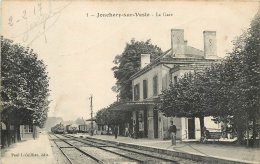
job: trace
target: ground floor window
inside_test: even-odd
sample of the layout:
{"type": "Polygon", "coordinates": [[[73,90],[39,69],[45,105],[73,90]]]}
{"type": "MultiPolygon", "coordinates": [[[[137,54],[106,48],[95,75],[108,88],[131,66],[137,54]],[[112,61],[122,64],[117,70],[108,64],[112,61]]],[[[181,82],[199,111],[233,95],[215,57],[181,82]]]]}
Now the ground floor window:
{"type": "Polygon", "coordinates": [[[24,125],[24,132],[27,133],[32,133],[33,129],[31,125],[24,125]]]}

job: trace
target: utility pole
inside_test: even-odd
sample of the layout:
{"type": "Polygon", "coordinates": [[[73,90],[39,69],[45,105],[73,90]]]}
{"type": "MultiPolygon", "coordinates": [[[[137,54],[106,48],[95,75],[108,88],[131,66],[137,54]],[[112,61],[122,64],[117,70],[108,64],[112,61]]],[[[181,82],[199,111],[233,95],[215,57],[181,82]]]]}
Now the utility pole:
{"type": "Polygon", "coordinates": [[[93,106],[92,102],[93,96],[91,93],[90,102],[91,116],[91,126],[90,135],[93,136],[93,129],[94,131],[93,126],[93,106]]]}

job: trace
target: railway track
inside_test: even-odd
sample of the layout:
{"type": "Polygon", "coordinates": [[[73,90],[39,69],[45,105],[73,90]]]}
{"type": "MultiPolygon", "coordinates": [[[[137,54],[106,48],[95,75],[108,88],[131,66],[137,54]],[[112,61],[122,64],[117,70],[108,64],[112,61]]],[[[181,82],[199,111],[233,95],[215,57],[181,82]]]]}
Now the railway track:
{"type": "MultiPolygon", "coordinates": [[[[83,160],[84,161],[88,163],[115,163],[113,162],[119,163],[123,162],[132,163],[193,163],[195,162],[189,160],[177,159],[171,156],[161,154],[153,152],[144,151],[131,148],[127,148],[120,146],[118,146],[103,142],[89,139],[83,139],[68,135],[53,135],[57,138],[52,140],[56,140],[56,143],[55,143],[63,153],[64,155],[69,157],[67,159],[71,161],[70,163],[75,163],[75,161],[72,161],[67,153],[68,152],[64,152],[68,147],[78,151],[86,156],[88,161],[83,160]],[[68,144],[61,146],[56,144],[58,142],[62,142],[68,144]],[[89,159],[89,158],[93,160],[89,160],[89,159]]],[[[83,158],[80,160],[82,161],[83,158]]]]}
{"type": "Polygon", "coordinates": [[[92,163],[100,163],[100,161],[94,157],[88,154],[81,150],[77,147],[69,143],[63,139],[61,139],[55,135],[49,135],[51,136],[55,136],[55,139],[52,138],[54,137],[51,137],[54,143],[59,149],[64,156],[65,156],[69,163],[74,164],[78,164],[83,162],[92,163]]]}
{"type": "Polygon", "coordinates": [[[73,164],[92,163],[115,163],[113,162],[119,163],[123,162],[134,163],[138,163],[141,162],[136,160],[129,157],[123,156],[118,154],[109,152],[105,152],[104,150],[100,149],[100,147],[104,147],[106,145],[96,144],[93,145],[80,142],[73,139],[68,138],[61,135],[53,134],[49,134],[51,139],[60,150],[64,156],[65,156],[69,163],[73,164]]]}

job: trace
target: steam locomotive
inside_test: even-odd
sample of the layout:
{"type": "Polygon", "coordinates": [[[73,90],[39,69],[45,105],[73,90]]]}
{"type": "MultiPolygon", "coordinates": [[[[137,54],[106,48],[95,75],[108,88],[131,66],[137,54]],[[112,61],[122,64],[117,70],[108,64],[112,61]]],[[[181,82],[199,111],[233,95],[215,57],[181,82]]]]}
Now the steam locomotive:
{"type": "Polygon", "coordinates": [[[77,125],[73,125],[72,123],[72,125],[68,125],[64,126],[64,125],[60,123],[61,124],[58,124],[51,128],[51,132],[55,133],[56,134],[63,134],[65,133],[74,134],[79,132],[79,127],[77,125]]]}
{"type": "Polygon", "coordinates": [[[62,134],[65,133],[65,129],[64,125],[60,123],[61,124],[58,124],[51,128],[51,132],[58,134],[62,134]]]}

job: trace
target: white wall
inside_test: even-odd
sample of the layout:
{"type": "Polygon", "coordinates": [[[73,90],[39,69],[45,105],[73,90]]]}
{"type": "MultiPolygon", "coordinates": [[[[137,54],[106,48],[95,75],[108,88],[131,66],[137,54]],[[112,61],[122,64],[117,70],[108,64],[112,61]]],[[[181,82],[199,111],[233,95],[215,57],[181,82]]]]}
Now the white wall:
{"type": "MultiPolygon", "coordinates": [[[[184,76],[184,74],[191,72],[193,73],[195,71],[191,70],[180,70],[175,72],[171,75],[169,72],[169,67],[173,67],[173,65],[168,66],[165,66],[161,64],[161,65],[156,66],[147,72],[133,80],[132,83],[133,86],[139,83],[140,87],[140,97],[139,101],[143,101],[143,80],[147,80],[147,84],[148,88],[147,93],[147,99],[155,97],[153,94],[153,77],[157,75],[158,77],[158,87],[157,85],[158,90],[158,94],[161,94],[162,90],[167,89],[172,81],[174,76],[178,76],[178,79],[184,76]]],[[[188,139],[188,123],[187,118],[183,117],[182,118],[172,117],[168,117],[168,118],[164,116],[159,111],[158,116],[159,116],[158,125],[158,138],[163,139],[168,137],[168,129],[170,125],[170,121],[173,121],[174,125],[176,125],[177,129],[177,139],[188,139]]],[[[147,112],[148,116],[147,120],[148,130],[148,138],[154,138],[154,125],[153,110],[151,107],[147,112]]],[[[212,121],[211,120],[212,117],[205,117],[205,126],[210,129],[212,128],[214,129],[218,129],[221,127],[212,121]]],[[[200,125],[199,118],[195,118],[195,139],[200,139],[200,125]]],[[[137,118],[136,117],[135,114],[137,113],[133,112],[133,119],[137,118]]]]}
{"type": "Polygon", "coordinates": [[[200,123],[200,122],[199,118],[195,118],[195,139],[200,139],[201,137],[200,123]]]}
{"type": "Polygon", "coordinates": [[[221,124],[219,123],[217,124],[213,122],[215,121],[212,121],[213,117],[209,116],[210,117],[205,117],[204,119],[204,123],[207,129],[210,131],[220,130],[221,128],[221,124]]]}
{"type": "MultiPolygon", "coordinates": [[[[143,80],[147,80],[148,91],[147,96],[148,100],[150,98],[157,97],[153,95],[153,77],[157,75],[158,77],[158,87],[157,85],[158,91],[156,92],[160,95],[162,90],[167,88],[168,87],[170,83],[169,68],[167,68],[162,65],[157,65],[159,66],[156,66],[147,72],[138,77],[132,81],[132,88],[137,84],[139,83],[140,85],[140,101],[144,100],[143,99],[143,80]]],[[[132,89],[133,99],[134,101],[134,89],[133,89],[132,89]]]]}
{"type": "MultiPolygon", "coordinates": [[[[215,122],[210,119],[214,118],[210,116],[208,117],[204,117],[204,124],[209,131],[219,131],[221,128],[220,124],[213,123],[215,122]]],[[[188,124],[187,118],[182,117],[181,120],[182,118],[182,126],[183,124],[182,132],[183,136],[182,139],[188,139],[188,124]],[[186,133],[187,135],[185,135],[186,133]]],[[[201,135],[200,122],[199,118],[195,118],[195,139],[198,140],[200,139],[201,135]]]]}

